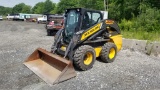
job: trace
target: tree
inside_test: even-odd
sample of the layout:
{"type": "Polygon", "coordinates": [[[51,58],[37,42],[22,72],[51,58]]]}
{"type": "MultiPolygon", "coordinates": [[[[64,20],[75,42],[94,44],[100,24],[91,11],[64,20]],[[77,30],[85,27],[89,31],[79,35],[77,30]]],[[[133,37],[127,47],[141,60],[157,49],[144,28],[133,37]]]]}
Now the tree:
{"type": "Polygon", "coordinates": [[[0,15],[3,15],[5,13],[4,9],[6,8],[4,6],[0,6],[0,15]]]}
{"type": "Polygon", "coordinates": [[[24,3],[20,3],[20,4],[15,5],[12,10],[13,15],[14,14],[21,13],[23,9],[23,7],[26,5],[24,3]]]}
{"type": "Polygon", "coordinates": [[[6,15],[11,13],[12,12],[12,8],[1,6],[0,7],[0,15],[6,15]]]}
{"type": "Polygon", "coordinates": [[[98,10],[104,10],[104,1],[102,0],[79,0],[80,6],[86,8],[98,10]]]}
{"type": "Polygon", "coordinates": [[[44,9],[43,13],[48,14],[46,13],[50,13],[52,10],[53,8],[54,10],[54,4],[51,2],[53,1],[47,0],[44,2],[44,9]]]}
{"type": "Polygon", "coordinates": [[[51,14],[55,14],[56,12],[56,7],[57,7],[56,3],[53,3],[52,6],[52,10],[50,12],[51,14]]]}
{"type": "Polygon", "coordinates": [[[56,8],[56,12],[60,14],[60,13],[64,13],[64,10],[68,8],[73,8],[78,7],[78,0],[60,0],[60,1],[57,6],[56,8]]]}
{"type": "Polygon", "coordinates": [[[12,10],[13,15],[14,14],[21,13],[31,13],[31,6],[27,5],[26,5],[23,3],[18,3],[20,4],[15,5],[12,10]]]}
{"type": "Polygon", "coordinates": [[[45,2],[40,2],[35,5],[32,9],[32,13],[42,14],[46,14],[52,12],[54,12],[54,10],[56,6],[57,5],[50,0],[46,0],[45,2]]]}
{"type": "Polygon", "coordinates": [[[158,0],[141,0],[144,2],[148,3],[152,8],[156,7],[156,8],[160,9],[160,1],[158,0]]]}
{"type": "Polygon", "coordinates": [[[22,10],[21,12],[24,13],[31,13],[31,6],[27,5],[25,5],[22,10]]]}
{"type": "Polygon", "coordinates": [[[44,2],[40,2],[36,4],[32,9],[32,13],[41,14],[44,12],[44,2]]]}
{"type": "Polygon", "coordinates": [[[115,2],[111,2],[109,5],[109,11],[108,9],[109,14],[108,12],[109,16],[109,18],[114,20],[119,21],[121,20],[120,15],[121,17],[121,12],[118,5],[117,6],[115,2]]]}
{"type": "Polygon", "coordinates": [[[135,16],[139,15],[140,5],[140,0],[128,0],[130,1],[126,0],[113,0],[109,2],[109,15],[110,13],[109,17],[113,18],[119,21],[122,19],[127,19],[128,20],[135,16]]]}

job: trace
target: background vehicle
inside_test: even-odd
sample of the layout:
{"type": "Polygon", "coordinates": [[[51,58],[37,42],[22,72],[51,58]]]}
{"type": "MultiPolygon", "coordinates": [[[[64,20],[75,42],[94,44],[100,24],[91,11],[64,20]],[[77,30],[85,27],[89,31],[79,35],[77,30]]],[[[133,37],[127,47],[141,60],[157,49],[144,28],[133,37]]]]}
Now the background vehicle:
{"type": "Polygon", "coordinates": [[[107,13],[95,10],[90,10],[82,8],[70,8],[72,9],[67,9],[65,12],[65,19],[64,28],[58,31],[55,36],[54,38],[54,42],[51,48],[51,52],[49,52],[43,49],[39,48],[33,52],[25,62],[24,64],[30,69],[34,72],[45,81],[50,84],[54,84],[71,78],[76,76],[73,66],[74,64],[74,67],[80,70],[87,70],[92,68],[97,57],[100,57],[103,62],[110,63],[114,61],[118,51],[120,51],[120,50],[122,46],[122,36],[119,28],[117,23],[115,21],[107,19],[106,14],[107,13]]]}
{"type": "Polygon", "coordinates": [[[47,21],[47,16],[45,15],[41,16],[43,17],[38,17],[37,20],[38,25],[40,23],[46,23],[47,21]]]}
{"type": "Polygon", "coordinates": [[[46,29],[48,37],[49,36],[56,33],[56,32],[62,28],[64,20],[64,16],[62,15],[48,15],[48,20],[46,24],[46,29]]]}
{"type": "Polygon", "coordinates": [[[4,20],[3,19],[2,15],[1,17],[0,15],[0,21],[4,20]]]}
{"type": "Polygon", "coordinates": [[[8,14],[7,16],[7,20],[13,20],[14,16],[14,14],[8,14]]]}

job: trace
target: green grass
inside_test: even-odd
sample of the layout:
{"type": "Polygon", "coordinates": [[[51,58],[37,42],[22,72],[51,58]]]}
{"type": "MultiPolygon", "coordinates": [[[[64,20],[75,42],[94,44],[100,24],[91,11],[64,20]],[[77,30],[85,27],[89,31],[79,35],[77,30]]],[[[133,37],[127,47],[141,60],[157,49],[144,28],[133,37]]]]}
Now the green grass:
{"type": "Polygon", "coordinates": [[[159,32],[153,31],[154,32],[140,31],[121,31],[123,36],[123,38],[134,39],[145,40],[152,41],[156,41],[160,42],[160,30],[159,32]]]}

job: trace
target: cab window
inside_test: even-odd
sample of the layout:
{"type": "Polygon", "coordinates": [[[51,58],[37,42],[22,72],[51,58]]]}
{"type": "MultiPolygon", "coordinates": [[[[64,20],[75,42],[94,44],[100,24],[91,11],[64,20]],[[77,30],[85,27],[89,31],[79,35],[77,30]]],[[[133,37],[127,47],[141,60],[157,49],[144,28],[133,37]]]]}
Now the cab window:
{"type": "Polygon", "coordinates": [[[83,17],[82,25],[82,29],[84,29],[84,30],[89,28],[96,24],[102,20],[102,17],[100,13],[98,12],[89,12],[89,11],[85,13],[83,17]]]}

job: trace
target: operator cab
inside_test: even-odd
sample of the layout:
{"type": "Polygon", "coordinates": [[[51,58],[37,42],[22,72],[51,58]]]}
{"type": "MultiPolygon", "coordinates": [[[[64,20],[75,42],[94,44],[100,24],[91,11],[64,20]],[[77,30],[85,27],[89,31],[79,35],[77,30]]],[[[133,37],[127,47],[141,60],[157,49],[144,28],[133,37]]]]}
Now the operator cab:
{"type": "Polygon", "coordinates": [[[103,18],[103,16],[101,12],[99,11],[93,10],[89,10],[82,8],[74,8],[70,9],[67,9],[65,13],[65,18],[64,31],[63,35],[65,38],[65,40],[64,41],[68,43],[69,43],[71,39],[76,32],[82,31],[82,32],[90,28],[101,21],[103,18]]]}

